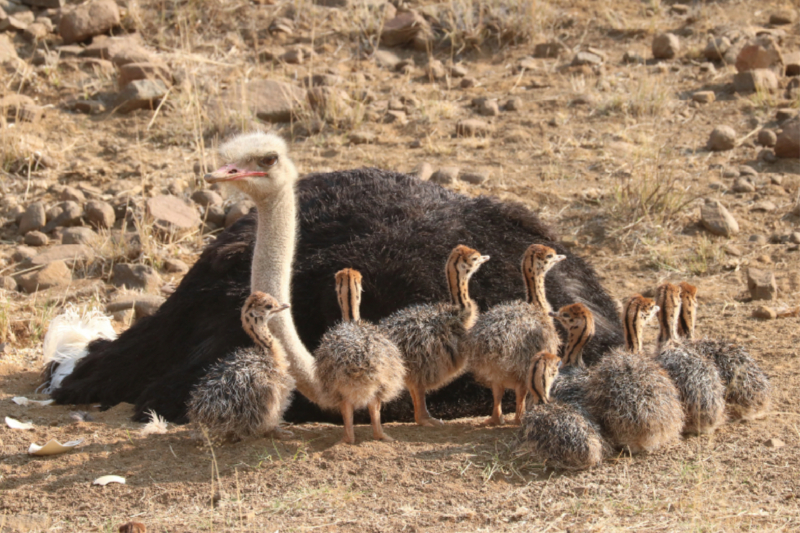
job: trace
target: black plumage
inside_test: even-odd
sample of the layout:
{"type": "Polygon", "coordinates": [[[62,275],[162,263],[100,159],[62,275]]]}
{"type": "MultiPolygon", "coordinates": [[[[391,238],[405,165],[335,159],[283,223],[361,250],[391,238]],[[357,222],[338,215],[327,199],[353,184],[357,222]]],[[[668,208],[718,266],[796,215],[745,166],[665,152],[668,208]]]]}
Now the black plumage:
{"type": "MultiPolygon", "coordinates": [[[[299,335],[310,351],[316,348],[324,332],[341,318],[334,288],[334,273],[345,267],[355,268],[365,276],[361,315],[373,323],[397,310],[418,303],[441,301],[448,297],[442,278],[442,264],[456,244],[465,244],[493,257],[474,277],[470,287],[471,295],[482,309],[519,296],[519,258],[531,243],[544,244],[569,257],[546,278],[547,297],[554,309],[580,300],[594,312],[598,332],[583,352],[587,364],[591,364],[610,348],[622,342],[621,327],[614,303],[602,287],[591,267],[557,243],[554,233],[523,205],[485,197],[471,198],[402,174],[372,168],[309,175],[298,183],[300,230],[292,283],[292,310],[299,335]]],[[[98,403],[109,406],[122,402],[135,403],[135,419],[145,419],[150,408],[173,422],[186,422],[186,402],[192,387],[216,361],[237,348],[253,343],[239,325],[239,311],[250,290],[250,272],[255,234],[255,216],[251,213],[219,236],[204,252],[173,294],[154,316],[142,319],[114,341],[94,341],[88,354],[52,395],[58,403],[98,403]]],[[[484,414],[491,404],[491,393],[464,376],[427,398],[433,416],[448,418],[484,414]]],[[[285,416],[286,421],[335,420],[339,415],[323,412],[298,394],[285,416]]],[[[413,420],[413,411],[409,396],[405,394],[383,408],[383,420],[413,420]]]]}

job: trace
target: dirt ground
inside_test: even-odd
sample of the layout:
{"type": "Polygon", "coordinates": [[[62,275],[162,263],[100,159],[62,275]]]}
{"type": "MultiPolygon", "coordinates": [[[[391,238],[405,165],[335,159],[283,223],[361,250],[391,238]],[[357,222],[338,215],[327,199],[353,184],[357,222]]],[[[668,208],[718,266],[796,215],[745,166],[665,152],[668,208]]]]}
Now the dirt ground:
{"type": "MultiPolygon", "coordinates": [[[[67,111],[65,101],[115,92],[116,76],[87,68],[32,68],[32,46],[15,39],[26,65],[2,82],[2,94],[25,93],[47,109],[38,124],[3,124],[5,151],[19,133],[39,140],[51,163],[29,173],[4,156],[2,195],[24,205],[36,200],[57,204],[52,184],[94,187],[113,198],[129,190],[138,200],[178,184],[184,196],[200,186],[198,175],[218,163],[212,151],[226,135],[255,122],[222,120],[205,107],[207,99],[242,81],[266,78],[295,82],[309,74],[336,71],[348,92],[369,90],[374,96],[364,115],[330,118],[319,133],[309,133],[310,119],[290,125],[268,125],[291,141],[292,156],[301,172],[371,166],[414,172],[419,163],[490,172],[489,180],[477,186],[459,180],[448,186],[469,195],[488,194],[525,203],[556,228],[565,243],[594,266],[615,298],[652,290],[662,280],[687,280],[699,287],[698,333],[744,344],[773,381],[772,411],[764,420],[724,425],[714,436],[688,438],[650,455],[614,457],[588,472],[553,471],[517,451],[517,427],[484,428],[476,418],[449,421],[441,429],[387,423],[393,442],[372,442],[368,426],[356,427],[356,446],[340,445],[341,427],[323,424],[291,426],[294,438],[209,446],[191,428],[171,425],[164,434],[143,435],[125,403],[103,413],[94,406],[17,406],[11,397],[38,398],[42,335],[65,301],[102,304],[115,294],[108,275],[120,252],[98,244],[95,264],[75,273],[70,288],[30,293],[0,291],[0,414],[35,424],[31,431],[0,429],[0,532],[111,531],[131,519],[147,524],[147,531],[311,531],[800,531],[800,317],[757,320],[752,311],[765,303],[778,312],[800,305],[800,251],[784,237],[800,230],[800,217],[791,214],[800,186],[800,163],[796,158],[767,162],[754,139],[761,128],[777,129],[776,110],[798,111],[800,97],[785,97],[786,77],[777,92],[742,95],[732,91],[733,66],[717,62],[714,72],[704,72],[702,52],[709,35],[765,27],[771,12],[795,7],[791,2],[746,0],[692,3],[685,14],[665,2],[513,1],[414,3],[409,7],[444,10],[456,15],[483,4],[493,14],[505,6],[526,6],[523,18],[498,18],[516,32],[516,40],[498,46],[488,29],[479,49],[454,30],[451,45],[440,43],[429,52],[392,48],[400,58],[413,58],[417,66],[405,75],[377,65],[362,8],[324,8],[305,2],[143,2],[123,4],[123,27],[141,32],[143,44],[168,64],[180,81],[159,110],[87,115],[67,111]],[[265,48],[301,43],[317,53],[301,65],[259,60],[246,30],[265,28],[279,15],[295,20],[295,34],[288,41],[266,36],[265,48]],[[730,238],[711,236],[698,222],[704,198],[720,199],[737,219],[741,232],[730,238]],[[477,85],[463,89],[456,78],[431,82],[423,70],[431,53],[442,61],[462,63],[477,85]],[[775,272],[777,300],[750,302],[746,274],[750,266],[775,272]],[[677,58],[657,64],[649,48],[654,34],[672,30],[681,36],[682,46],[677,58]],[[521,99],[521,109],[481,118],[470,103],[479,96],[521,99]],[[27,455],[28,446],[50,440],[84,440],[74,451],[47,459],[27,455]],[[716,125],[730,125],[737,132],[737,148],[722,152],[708,152],[705,141],[716,125]],[[467,118],[487,120],[493,132],[487,137],[455,138],[455,122],[467,118]],[[753,192],[733,192],[731,172],[742,164],[756,170],[753,192]],[[388,100],[415,101],[405,123],[383,121],[388,100]],[[607,56],[601,66],[570,66],[574,53],[591,46],[607,56]],[[559,58],[531,59],[535,44],[559,40],[567,47],[559,58]],[[349,134],[367,129],[378,136],[373,144],[350,144],[349,134]],[[124,476],[128,483],[96,486],[91,481],[107,473],[124,476]],[[715,102],[697,105],[690,96],[699,89],[716,91],[715,102]],[[629,49],[647,60],[646,64],[622,63],[629,49]],[[755,202],[769,200],[775,209],[762,211],[755,202]]],[[[170,243],[147,239],[135,261],[158,266],[168,257],[192,263],[213,232],[170,243]]],[[[15,271],[9,258],[21,241],[12,218],[0,232],[3,276],[15,271]]],[[[800,51],[800,24],[774,28],[784,51],[800,51]]],[[[162,272],[163,279],[176,285],[181,276],[162,272]]],[[[651,347],[657,334],[654,325],[646,333],[651,347]]]]}

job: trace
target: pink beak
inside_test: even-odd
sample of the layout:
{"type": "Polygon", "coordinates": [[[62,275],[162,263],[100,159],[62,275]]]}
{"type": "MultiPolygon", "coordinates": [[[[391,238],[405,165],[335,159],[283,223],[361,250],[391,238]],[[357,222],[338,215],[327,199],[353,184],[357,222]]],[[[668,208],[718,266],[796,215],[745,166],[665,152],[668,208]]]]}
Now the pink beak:
{"type": "Polygon", "coordinates": [[[248,170],[239,168],[234,164],[228,164],[211,173],[205,174],[204,179],[209,183],[214,183],[237,180],[250,177],[263,177],[267,175],[265,172],[248,170]]]}

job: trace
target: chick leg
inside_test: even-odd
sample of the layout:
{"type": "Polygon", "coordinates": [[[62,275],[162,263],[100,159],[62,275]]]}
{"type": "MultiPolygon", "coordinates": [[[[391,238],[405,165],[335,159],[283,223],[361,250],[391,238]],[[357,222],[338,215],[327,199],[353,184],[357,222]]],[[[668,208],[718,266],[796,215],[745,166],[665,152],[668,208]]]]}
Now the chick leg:
{"type": "Polygon", "coordinates": [[[371,420],[371,423],[373,431],[373,437],[375,440],[392,441],[393,439],[384,433],[381,423],[381,412],[380,414],[381,404],[380,400],[375,399],[368,404],[368,408],[371,420]]]}
{"type": "Polygon", "coordinates": [[[418,425],[430,427],[441,426],[443,423],[439,420],[432,417],[428,411],[425,396],[425,390],[420,388],[416,384],[408,383],[407,385],[414,404],[415,420],[418,425]]]}
{"type": "Polygon", "coordinates": [[[482,423],[482,425],[491,426],[501,425],[504,424],[504,417],[502,411],[502,398],[506,388],[501,384],[492,384],[493,402],[493,406],[492,415],[482,423]]]}
{"type": "Polygon", "coordinates": [[[515,424],[521,424],[523,416],[525,412],[527,392],[528,392],[525,386],[523,385],[517,387],[515,392],[516,394],[516,409],[515,424]]]}
{"type": "Polygon", "coordinates": [[[344,422],[344,436],[341,442],[349,444],[355,444],[355,439],[353,421],[353,407],[351,403],[346,401],[343,401],[340,407],[344,422]]]}

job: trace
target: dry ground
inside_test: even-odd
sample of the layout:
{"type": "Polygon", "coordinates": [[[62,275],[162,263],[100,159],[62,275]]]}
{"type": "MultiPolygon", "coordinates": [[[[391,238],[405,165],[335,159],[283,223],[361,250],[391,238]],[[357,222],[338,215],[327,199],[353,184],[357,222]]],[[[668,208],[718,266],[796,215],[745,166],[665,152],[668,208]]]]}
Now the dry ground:
{"type": "MultiPolygon", "coordinates": [[[[454,30],[452,47],[435,49],[436,57],[461,61],[479,84],[469,90],[425,80],[421,68],[405,76],[380,68],[372,61],[367,12],[315,7],[301,0],[276,6],[206,0],[190,3],[130,2],[124,26],[142,31],[144,42],[184,79],[159,112],[91,116],[69,113],[61,107],[65,100],[114,90],[114,76],[56,69],[21,71],[3,81],[3,91],[28,94],[49,107],[41,123],[15,128],[42,140],[54,167],[29,174],[14,168],[4,156],[3,194],[24,204],[38,198],[54,204],[49,185],[88,183],[105,191],[133,189],[139,197],[157,193],[177,180],[197,188],[197,169],[214,165],[213,148],[226,133],[253,124],[225,122],[206,113],[204,99],[241,80],[268,77],[291,80],[332,68],[347,80],[347,90],[370,89],[378,101],[413,96],[421,102],[405,126],[347,116],[306,137],[303,123],[276,128],[292,141],[293,156],[303,172],[371,165],[411,172],[418,163],[492,171],[492,178],[480,187],[459,182],[452,187],[469,195],[488,194],[524,202],[555,226],[574,251],[595,265],[609,291],[618,298],[650,289],[660,281],[686,279],[700,287],[699,332],[742,342],[760,362],[774,383],[773,411],[766,420],[724,426],[715,436],[687,439],[652,455],[614,458],[586,473],[554,472],[515,452],[516,428],[479,428],[479,419],[456,420],[437,430],[389,423],[393,443],[372,443],[367,427],[357,428],[357,446],[337,445],[342,428],[325,425],[293,426],[294,438],[285,441],[253,440],[211,449],[184,427],[171,426],[166,434],[142,436],[127,404],[102,413],[88,405],[89,421],[75,422],[70,407],[19,407],[9,400],[16,395],[36,398],[42,335],[64,299],[104,303],[114,290],[106,283],[88,290],[31,295],[0,291],[0,341],[9,342],[0,359],[0,414],[34,422],[33,431],[0,430],[0,531],[111,531],[130,518],[146,523],[149,531],[800,531],[800,389],[798,317],[760,322],[750,316],[759,303],[749,301],[744,273],[749,265],[774,270],[780,291],[775,309],[799,305],[800,253],[786,244],[764,244],[749,237],[797,232],[800,219],[789,214],[797,198],[800,173],[798,160],[761,163],[751,131],[773,126],[777,107],[800,108],[781,94],[735,95],[728,89],[734,67],[717,64],[716,74],[700,73],[700,53],[712,28],[764,25],[770,12],[792,5],[781,1],[725,1],[691,4],[692,23],[672,12],[668,3],[519,0],[524,15],[503,18],[519,39],[500,47],[488,37],[479,50],[454,30]],[[243,30],[260,28],[293,7],[298,37],[318,53],[303,66],[259,62],[243,30]],[[476,115],[469,102],[475,96],[521,97],[524,108],[491,119],[494,130],[489,138],[453,139],[456,120],[476,115]],[[622,53],[632,49],[646,58],[655,32],[683,29],[683,50],[667,67],[621,64],[622,53]],[[706,197],[720,198],[738,219],[742,232],[731,239],[709,236],[698,225],[699,202],[706,197]],[[539,59],[521,74],[513,68],[540,43],[558,38],[572,50],[560,59],[539,59]],[[733,194],[723,171],[746,163],[759,171],[756,193],[733,194]],[[718,123],[733,126],[741,142],[732,152],[712,153],[704,149],[709,132],[718,123]],[[85,440],[73,453],[36,459],[25,454],[30,442],[85,440]],[[609,57],[601,69],[568,66],[573,52],[588,46],[599,48],[609,57]],[[375,145],[350,145],[347,135],[358,128],[378,133],[375,145]],[[691,92],[709,88],[718,92],[716,103],[692,105],[691,92]],[[91,481],[104,474],[124,475],[127,485],[92,486],[91,481]],[[772,200],[775,212],[750,211],[756,199],[772,200]],[[780,439],[784,447],[767,447],[767,439],[780,439]],[[742,255],[725,251],[732,244],[742,255]]],[[[157,266],[168,256],[192,262],[210,235],[193,235],[179,243],[161,244],[140,229],[145,246],[136,260],[157,266]]],[[[74,276],[107,280],[112,265],[124,253],[105,244],[95,265],[74,276]]],[[[799,50],[798,24],[784,28],[783,49],[799,50]]],[[[13,225],[3,230],[0,252],[7,255],[17,243],[13,225]]],[[[459,13],[471,3],[454,0],[437,8],[459,13]]],[[[424,66],[427,52],[396,51],[424,66]]],[[[14,132],[4,126],[4,149],[14,132]]]]}

